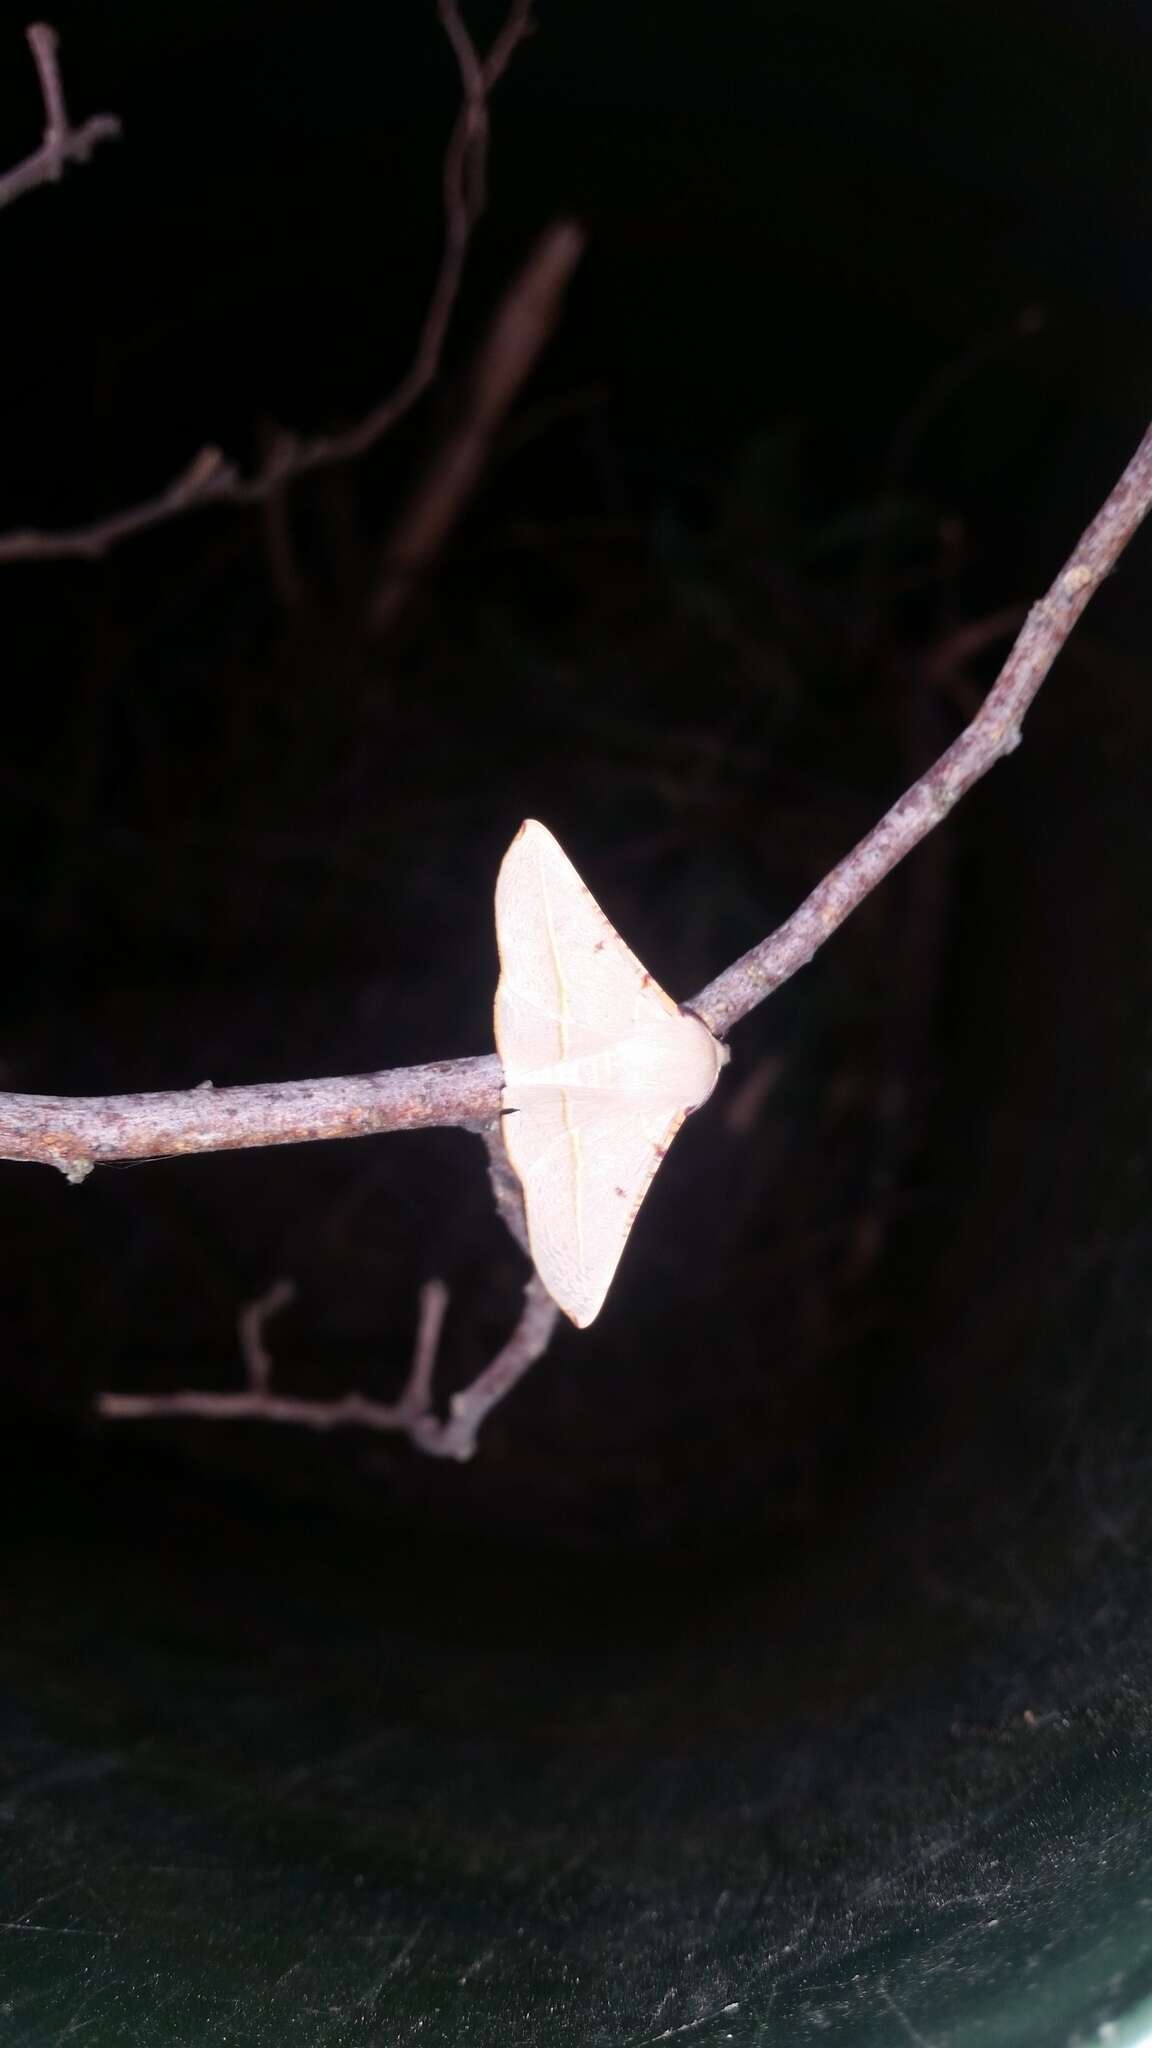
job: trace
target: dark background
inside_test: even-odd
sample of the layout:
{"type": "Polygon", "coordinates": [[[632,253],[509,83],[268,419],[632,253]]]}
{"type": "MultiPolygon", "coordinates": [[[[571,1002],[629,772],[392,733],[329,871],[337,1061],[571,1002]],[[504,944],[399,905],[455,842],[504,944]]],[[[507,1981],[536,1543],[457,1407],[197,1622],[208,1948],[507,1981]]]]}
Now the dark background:
{"type": "MultiPolygon", "coordinates": [[[[427,1276],[451,1288],[440,1396],[474,1377],[512,1327],[525,1268],[492,1211],[480,1142],[458,1131],[101,1170],[77,1190],[42,1167],[0,1167],[6,1818],[0,1849],[13,2041],[96,2040],[658,2040],[903,2040],[1002,2000],[1035,1955],[1059,2041],[1152,1991],[1144,1938],[1109,1952],[1139,1895],[1148,1324],[1148,541],[1138,540],[1044,691],[1019,751],[734,1041],[732,1070],[663,1168],[595,1329],[564,1332],[458,1468],[388,1438],[93,1423],[95,1391],[237,1385],[239,1311],[284,1274],[299,1296],[271,1330],[279,1384],[300,1394],[399,1389],[427,1276]],[[1090,1891],[1105,1840],[1132,1893],[1090,1891]]],[[[0,760],[4,1087],[83,1094],[338,1074],[490,1050],[495,869],[522,816],[545,818],[652,972],[685,997],[778,922],[960,727],[1005,646],[950,663],[953,635],[1043,591],[1146,425],[1152,314],[1149,27],[1139,7],[549,5],[492,101],[491,196],[436,393],[372,454],[289,493],[300,591],[285,601],[260,513],[206,509],[92,562],[0,570],[8,743],[0,760]],[[384,535],[453,416],[482,324],[541,229],[566,214],[590,239],[566,312],[435,575],[387,638],[366,630],[384,535]]],[[[73,116],[114,109],[124,140],[5,213],[0,527],[81,522],[156,490],[207,441],[254,465],[274,422],[321,432],[358,418],[405,369],[439,255],[439,167],[459,88],[430,4],[310,5],[57,10],[73,116]]],[[[36,145],[39,109],[16,18],[0,70],[4,161],[36,145]]]]}

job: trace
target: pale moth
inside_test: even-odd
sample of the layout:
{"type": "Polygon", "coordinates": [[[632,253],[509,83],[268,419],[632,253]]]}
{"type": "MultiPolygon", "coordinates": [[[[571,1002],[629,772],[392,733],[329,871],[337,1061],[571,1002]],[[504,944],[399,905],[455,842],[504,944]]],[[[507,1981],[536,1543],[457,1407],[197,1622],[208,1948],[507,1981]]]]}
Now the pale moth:
{"type": "Polygon", "coordinates": [[[501,970],[495,1001],[495,1036],[504,1072],[502,1130],[507,1154],[522,1186],[531,1255],[539,1277],[562,1311],[581,1329],[593,1321],[603,1303],[640,1204],[683,1118],[709,1097],[729,1053],[699,1018],[678,1006],[652,979],[611,925],[550,832],[534,819],[522,825],[501,866],[496,889],[496,928],[501,970]]]}

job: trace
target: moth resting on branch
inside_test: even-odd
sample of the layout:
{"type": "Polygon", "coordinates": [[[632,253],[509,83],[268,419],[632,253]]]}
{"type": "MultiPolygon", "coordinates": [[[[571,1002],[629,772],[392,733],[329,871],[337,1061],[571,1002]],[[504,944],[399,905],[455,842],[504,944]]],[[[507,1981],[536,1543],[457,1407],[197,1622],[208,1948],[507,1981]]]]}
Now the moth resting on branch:
{"type": "MultiPolygon", "coordinates": [[[[441,1425],[426,1407],[418,1424],[390,1413],[378,1426],[404,1428],[424,1448],[467,1457],[476,1443],[469,1397],[499,1399],[546,1347],[557,1317],[551,1286],[578,1324],[596,1313],[628,1230],[609,1229],[582,1253],[571,1193],[571,1155],[583,1140],[558,1072],[540,1080],[548,1066],[563,1066],[578,1047],[560,1044],[554,1003],[541,1056],[515,1027],[507,1044],[507,1002],[498,1028],[512,1074],[491,1058],[368,1077],[306,1084],[306,1115],[293,1124],[290,1089],[197,1091],[194,1121],[186,1118],[187,1096],[120,1098],[73,1103],[59,1099],[0,1098],[0,1155],[49,1159],[75,1178],[97,1159],[273,1142],[334,1132],[354,1090],[357,1131],[452,1123],[489,1127],[525,1086],[542,1088],[535,1137],[512,1137],[507,1148],[527,1190],[528,1236],[546,1286],[534,1274],[517,1330],[487,1372],[453,1401],[450,1419],[441,1425]],[[547,1172],[567,1148],[567,1195],[559,1206],[547,1172]],[[556,1210],[566,1204],[567,1216],[557,1235],[556,1210]],[[19,1151],[7,1150],[18,1130],[19,1151]]],[[[1023,718],[1079,618],[1152,506],[1152,426],[1046,595],[1033,606],[987,698],[965,729],[777,930],[737,960],[676,1014],[683,1026],[700,1024],[715,1043],[810,959],[849,915],[996,762],[1019,746],[1023,718]]],[[[671,1060],[659,1060],[665,1144],[685,1111],[711,1091],[723,1056],[717,1045],[709,1083],[707,1041],[690,1057],[683,1030],[670,1029],[671,1060]]],[[[228,1397],[270,1420],[303,1421],[307,1403],[261,1405],[258,1391],[233,1397],[103,1395],[98,1404],[104,1415],[152,1415],[220,1412],[228,1397]]],[[[584,904],[577,917],[586,946],[605,945],[636,1013],[655,1021],[656,999],[644,986],[643,971],[612,932],[611,944],[584,904]]],[[[535,859],[541,874],[562,875],[569,865],[541,827],[529,827],[512,872],[515,910],[518,862],[535,859]]],[[[631,1154],[620,1209],[632,1213],[652,1171],[654,1121],[644,1125],[645,1153],[631,1154]]],[[[540,958],[540,934],[529,941],[529,957],[540,958]]],[[[374,1426],[362,1409],[343,1418],[374,1426]]]]}
{"type": "Polygon", "coordinates": [[[496,887],[496,920],[501,969],[495,1004],[495,1034],[503,1071],[501,1135],[522,1190],[530,1255],[547,1292],[578,1328],[586,1328],[599,1313],[642,1199],[685,1116],[708,1100],[729,1054],[699,1018],[676,1005],[649,975],[608,921],[549,831],[536,820],[527,820],[505,856],[496,887]]]}
{"type": "MultiPolygon", "coordinates": [[[[503,972],[496,1024],[501,1055],[375,1074],[279,1085],[95,1098],[0,1095],[0,1158],[48,1163],[79,1183],[100,1163],[454,1124],[493,1134],[504,1121],[506,1150],[526,1196],[528,1244],[536,1262],[517,1327],[496,1360],[437,1418],[430,1389],[445,1296],[437,1282],[423,1289],[412,1368],[402,1398],[387,1405],[352,1396],[322,1404],[276,1396],[261,1333],[289,1295],[281,1281],[241,1318],[247,1387],[236,1393],[103,1394],[97,1404],[105,1416],[245,1417],[324,1429],[345,1425],[402,1430],[424,1450],[460,1458],[472,1454],[480,1421],[549,1345],[560,1304],[580,1327],[598,1313],[640,1198],[681,1118],[712,1092],[733,1026],[809,961],[860,903],[1020,738],[1022,720],[1066,640],[1152,505],[1151,428],[1045,596],[1033,606],[986,700],[966,728],[775,932],[761,940],[680,1009],[659,991],[601,915],[548,833],[530,823],[509,854],[500,917],[503,972]]],[[[461,75],[463,102],[445,158],[445,236],[441,263],[411,365],[392,393],[345,433],[306,441],[277,436],[259,472],[245,479],[211,447],[153,499],[73,531],[0,535],[0,561],[94,555],[148,527],[208,504],[267,502],[290,476],[360,455],[411,409],[436,375],[474,227],[484,206],[488,96],[531,26],[529,0],[515,0],[485,57],[476,52],[453,0],[438,0],[438,11],[461,75]]],[[[46,114],[42,147],[0,179],[0,206],[49,181],[118,129],[110,116],[73,128],[66,113],[52,30],[29,31],[46,114]]],[[[578,235],[559,242],[562,278],[580,253],[578,235]]],[[[505,1194],[500,1203],[518,1236],[523,1229],[505,1194]]]]}

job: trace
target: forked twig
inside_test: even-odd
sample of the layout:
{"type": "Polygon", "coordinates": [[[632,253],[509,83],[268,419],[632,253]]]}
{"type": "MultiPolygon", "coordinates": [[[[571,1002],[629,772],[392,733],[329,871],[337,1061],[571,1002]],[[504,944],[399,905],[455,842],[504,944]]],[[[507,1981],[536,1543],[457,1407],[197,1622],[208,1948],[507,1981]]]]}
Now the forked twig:
{"type": "Polygon", "coordinates": [[[441,1423],[431,1416],[409,1431],[413,1441],[426,1452],[463,1461],[473,1456],[480,1427],[488,1415],[547,1350],[559,1319],[559,1311],[534,1272],[526,1284],[520,1316],[511,1337],[494,1359],[469,1387],[450,1399],[448,1420],[441,1423]]]}
{"type": "Polygon", "coordinates": [[[315,470],[362,456],[408,413],[436,379],[474,232],[485,205],[488,143],[488,97],[532,27],[531,0],[511,0],[507,16],[486,56],[478,54],[455,0],[437,0],[440,18],[460,71],[464,99],[449,140],[444,163],[444,238],[439,268],[411,362],[394,389],[355,424],[341,432],[302,439],[277,429],[256,471],[247,477],[213,445],[205,446],[173,480],[148,499],[81,526],[61,530],[25,529],[0,536],[0,562],[100,557],[119,542],[192,511],[213,505],[251,506],[280,491],[286,483],[315,470]]]}
{"type": "Polygon", "coordinates": [[[240,1317],[248,1387],[238,1393],[190,1390],[148,1395],[102,1392],[96,1396],[96,1410],[105,1420],[185,1419],[219,1422],[251,1421],[289,1425],[324,1433],[346,1428],[403,1433],[426,1454],[466,1461],[473,1455],[482,1421],[546,1350],[560,1314],[534,1274],[526,1286],[522,1311],[512,1335],[496,1357],[469,1387],[451,1398],[448,1418],[442,1421],[432,1410],[433,1374],[449,1298],[442,1280],[431,1279],[420,1289],[417,1333],[407,1382],[396,1403],[384,1403],[353,1392],[329,1401],[279,1395],[270,1388],[270,1363],[262,1334],[267,1319],[295,1297],[291,1281],[279,1281],[240,1317]]]}
{"type": "Polygon", "coordinates": [[[37,72],[44,111],[43,139],[39,148],[0,176],[0,210],[37,187],[59,181],[69,163],[84,163],[100,143],[120,136],[121,122],[112,115],[96,115],[75,128],[69,117],[58,63],[58,37],[53,27],[37,22],[25,31],[37,72]]]}

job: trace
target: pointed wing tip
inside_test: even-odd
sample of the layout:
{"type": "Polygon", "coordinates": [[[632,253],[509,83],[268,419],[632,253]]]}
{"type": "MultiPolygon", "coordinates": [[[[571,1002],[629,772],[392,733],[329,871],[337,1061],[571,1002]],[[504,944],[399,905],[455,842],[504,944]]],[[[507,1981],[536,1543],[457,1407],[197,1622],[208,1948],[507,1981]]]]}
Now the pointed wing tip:
{"type": "Polygon", "coordinates": [[[553,834],[538,819],[528,818],[523,820],[506,850],[501,866],[502,873],[509,862],[521,853],[542,852],[546,848],[561,852],[553,834]]]}
{"type": "Polygon", "coordinates": [[[520,849],[546,859],[558,857],[566,868],[572,865],[555,836],[545,824],[534,818],[527,818],[522,823],[512,843],[513,848],[520,849]]]}
{"type": "Polygon", "coordinates": [[[533,1263],[538,1277],[553,1301],[568,1322],[579,1330],[587,1329],[598,1316],[604,1304],[608,1288],[603,1288],[597,1297],[579,1296],[563,1284],[555,1287],[541,1270],[534,1256],[533,1263]]]}
{"type": "Polygon", "coordinates": [[[602,1301],[589,1308],[578,1311],[561,1303],[558,1305],[568,1320],[579,1330],[586,1330],[597,1317],[603,1304],[602,1301]]]}

